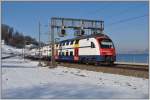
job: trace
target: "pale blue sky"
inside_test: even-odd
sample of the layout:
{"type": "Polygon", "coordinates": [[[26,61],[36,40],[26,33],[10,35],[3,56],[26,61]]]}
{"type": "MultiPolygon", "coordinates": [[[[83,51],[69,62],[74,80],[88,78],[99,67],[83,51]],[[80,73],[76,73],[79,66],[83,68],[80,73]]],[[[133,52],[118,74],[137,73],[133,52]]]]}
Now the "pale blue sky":
{"type": "MultiPolygon", "coordinates": [[[[26,35],[29,35],[35,38],[38,38],[38,21],[41,21],[42,24],[47,24],[50,20],[50,18],[54,16],[59,17],[80,18],[93,19],[100,20],[104,20],[105,25],[105,29],[104,31],[107,35],[111,37],[114,42],[115,46],[117,49],[117,51],[126,50],[139,50],[148,48],[148,2],[129,2],[125,1],[127,2],[3,2],[2,5],[2,23],[7,24],[13,27],[20,32],[21,32],[26,35]]],[[[43,41],[47,41],[48,37],[48,35],[44,34],[43,33],[42,38],[43,41]]],[[[44,33],[48,31],[48,28],[44,27],[42,27],[42,32],[44,33]]]]}

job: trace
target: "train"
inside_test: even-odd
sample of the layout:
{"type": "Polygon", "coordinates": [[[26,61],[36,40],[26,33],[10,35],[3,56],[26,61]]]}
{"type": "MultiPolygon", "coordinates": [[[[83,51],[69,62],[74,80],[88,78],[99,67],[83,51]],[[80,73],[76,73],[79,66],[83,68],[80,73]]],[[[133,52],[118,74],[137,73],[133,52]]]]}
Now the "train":
{"type": "MultiPolygon", "coordinates": [[[[59,61],[68,62],[82,63],[95,64],[95,65],[102,64],[113,64],[116,60],[116,52],[115,47],[113,42],[110,37],[104,34],[93,34],[85,36],[77,37],[71,39],[65,40],[55,43],[54,48],[54,50],[55,60],[59,62],[59,61]]],[[[36,48],[32,49],[28,52],[28,57],[36,59],[39,59],[39,57],[42,59],[49,60],[51,60],[51,45],[46,45],[40,48],[41,49],[36,48]],[[41,56],[39,56],[40,54],[41,56]]]]}

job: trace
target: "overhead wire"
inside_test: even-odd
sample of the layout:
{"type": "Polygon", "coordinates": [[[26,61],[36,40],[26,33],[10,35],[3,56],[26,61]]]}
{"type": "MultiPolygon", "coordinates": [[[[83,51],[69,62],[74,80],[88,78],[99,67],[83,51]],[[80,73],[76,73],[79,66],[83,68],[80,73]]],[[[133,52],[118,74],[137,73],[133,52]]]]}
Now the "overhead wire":
{"type": "MultiPolygon", "coordinates": [[[[118,13],[111,16],[108,16],[109,19],[111,19],[117,15],[121,14],[128,13],[128,12],[134,10],[131,8],[135,7],[133,8],[138,7],[139,8],[143,7],[144,4],[140,4],[132,6],[128,8],[126,8],[126,9],[119,12],[116,12],[118,13]]],[[[144,14],[146,15],[137,16],[125,19],[120,20],[112,23],[108,24],[110,26],[114,24],[121,23],[134,20],[144,17],[148,16],[148,14],[144,14]]],[[[98,10],[98,9],[95,11],[94,12],[99,13],[97,12],[102,11],[105,9],[101,10],[103,9],[98,10]]],[[[95,13],[91,13],[93,14],[95,13]]],[[[107,8],[107,7],[106,6],[106,8],[107,8]]]]}
{"type": "Polygon", "coordinates": [[[112,26],[110,25],[118,24],[130,21],[142,18],[143,17],[149,16],[147,15],[149,14],[144,14],[144,15],[132,17],[120,20],[109,24],[106,26],[112,26]]]}
{"type": "Polygon", "coordinates": [[[109,19],[111,19],[116,16],[117,15],[121,15],[127,13],[128,13],[128,12],[133,10],[133,7],[139,7],[137,8],[143,7],[143,4],[138,4],[140,5],[137,5],[127,8],[124,10],[117,12],[117,14],[115,16],[115,14],[111,16],[108,16],[109,19]]]}

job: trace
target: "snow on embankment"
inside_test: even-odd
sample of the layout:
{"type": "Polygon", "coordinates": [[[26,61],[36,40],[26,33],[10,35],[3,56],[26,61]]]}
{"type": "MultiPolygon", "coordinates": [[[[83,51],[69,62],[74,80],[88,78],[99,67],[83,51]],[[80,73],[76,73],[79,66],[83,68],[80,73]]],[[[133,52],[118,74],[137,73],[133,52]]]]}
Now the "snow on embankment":
{"type": "Polygon", "coordinates": [[[71,98],[69,99],[78,98],[86,99],[95,98],[103,98],[101,99],[108,98],[148,98],[148,79],[138,78],[120,75],[116,75],[112,74],[97,72],[82,70],[73,68],[69,68],[61,66],[59,66],[56,68],[50,69],[46,67],[41,67],[37,66],[39,62],[35,62],[27,60],[23,61],[20,57],[15,57],[3,60],[2,71],[2,98],[13,98],[17,99],[18,98],[27,98],[25,99],[32,98],[54,98],[58,99],[60,98],[64,99],[71,98]]]}
{"type": "Polygon", "coordinates": [[[6,57],[11,55],[14,54],[21,54],[22,53],[22,49],[18,49],[14,47],[7,45],[3,44],[1,49],[2,55],[2,57],[6,57]]]}

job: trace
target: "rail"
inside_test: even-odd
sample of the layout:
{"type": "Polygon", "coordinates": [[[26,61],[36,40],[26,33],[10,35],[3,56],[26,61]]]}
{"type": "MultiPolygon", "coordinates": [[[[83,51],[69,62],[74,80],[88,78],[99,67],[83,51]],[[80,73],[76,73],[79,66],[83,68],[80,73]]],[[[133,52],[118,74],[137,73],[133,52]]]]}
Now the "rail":
{"type": "Polygon", "coordinates": [[[146,63],[138,63],[132,62],[134,63],[130,62],[114,62],[114,64],[126,65],[130,65],[143,66],[148,66],[150,64],[146,63]]]}

